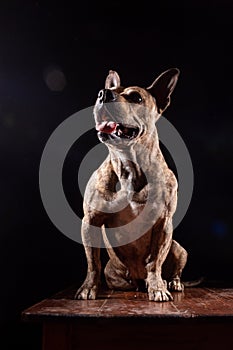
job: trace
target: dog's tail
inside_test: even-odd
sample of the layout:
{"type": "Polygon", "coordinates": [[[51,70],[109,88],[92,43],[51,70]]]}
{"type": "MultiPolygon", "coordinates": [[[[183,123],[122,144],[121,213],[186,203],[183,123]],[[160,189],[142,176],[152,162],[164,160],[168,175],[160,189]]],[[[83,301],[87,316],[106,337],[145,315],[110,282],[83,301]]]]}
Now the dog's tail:
{"type": "Polygon", "coordinates": [[[193,287],[198,286],[206,279],[203,277],[201,277],[195,280],[189,281],[182,281],[183,285],[186,287],[193,287]]]}

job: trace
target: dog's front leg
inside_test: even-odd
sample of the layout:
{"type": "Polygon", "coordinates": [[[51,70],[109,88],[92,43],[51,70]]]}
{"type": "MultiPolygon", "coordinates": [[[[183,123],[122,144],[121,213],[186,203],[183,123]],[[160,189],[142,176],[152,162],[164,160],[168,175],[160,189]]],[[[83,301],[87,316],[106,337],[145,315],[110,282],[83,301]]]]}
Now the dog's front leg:
{"type": "Polygon", "coordinates": [[[146,271],[147,269],[147,276],[146,281],[149,299],[149,300],[154,301],[168,301],[173,299],[170,293],[167,288],[167,282],[162,279],[162,266],[166,258],[170,248],[172,241],[172,231],[173,233],[172,220],[169,218],[165,218],[163,222],[162,227],[158,228],[153,228],[152,239],[152,247],[151,253],[147,260],[146,271]]]}
{"type": "Polygon", "coordinates": [[[101,227],[93,226],[83,220],[81,234],[82,232],[82,239],[85,250],[88,265],[86,278],[84,282],[81,286],[76,293],[75,298],[78,299],[96,299],[97,294],[100,283],[101,265],[100,257],[101,231],[101,227]]]}

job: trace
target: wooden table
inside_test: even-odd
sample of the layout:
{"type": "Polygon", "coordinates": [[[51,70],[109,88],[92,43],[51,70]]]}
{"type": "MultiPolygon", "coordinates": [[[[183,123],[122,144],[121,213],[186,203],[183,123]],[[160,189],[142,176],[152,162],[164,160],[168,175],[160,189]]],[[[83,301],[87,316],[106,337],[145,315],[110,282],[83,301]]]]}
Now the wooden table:
{"type": "Polygon", "coordinates": [[[174,301],[161,303],[148,301],[146,293],[140,292],[121,292],[105,291],[100,294],[97,300],[90,301],[72,300],[76,289],[70,288],[23,311],[22,316],[23,321],[38,322],[43,323],[43,350],[73,350],[84,349],[103,350],[146,349],[171,350],[176,349],[183,350],[196,349],[200,350],[204,349],[219,350],[233,349],[233,288],[199,288],[186,288],[184,293],[173,293],[174,301]]]}

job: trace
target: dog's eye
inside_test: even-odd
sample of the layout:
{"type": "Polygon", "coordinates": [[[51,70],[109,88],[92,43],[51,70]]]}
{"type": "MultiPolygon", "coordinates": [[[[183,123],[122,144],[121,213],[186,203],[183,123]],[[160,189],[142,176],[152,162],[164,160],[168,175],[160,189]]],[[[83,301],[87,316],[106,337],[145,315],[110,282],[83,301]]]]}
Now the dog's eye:
{"type": "Polygon", "coordinates": [[[124,96],[127,100],[133,103],[141,103],[143,99],[142,98],[140,94],[138,92],[134,91],[124,96]]]}

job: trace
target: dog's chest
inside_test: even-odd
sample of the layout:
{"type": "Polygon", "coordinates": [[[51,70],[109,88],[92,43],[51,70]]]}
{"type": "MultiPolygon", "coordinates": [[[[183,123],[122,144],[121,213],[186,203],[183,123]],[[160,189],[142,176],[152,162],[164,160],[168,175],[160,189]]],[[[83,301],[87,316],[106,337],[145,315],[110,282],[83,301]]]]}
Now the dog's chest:
{"type": "MultiPolygon", "coordinates": [[[[111,214],[108,221],[108,225],[111,227],[121,227],[128,224],[128,223],[133,221],[134,219],[139,217],[141,213],[144,208],[145,204],[136,202],[132,199],[124,208],[118,211],[111,214]]],[[[127,203],[126,200],[125,203],[127,203]]]]}

